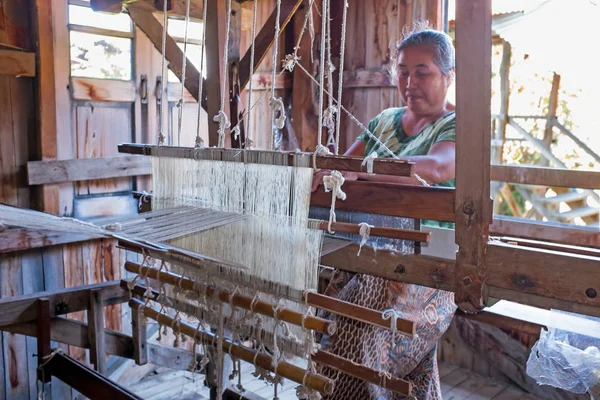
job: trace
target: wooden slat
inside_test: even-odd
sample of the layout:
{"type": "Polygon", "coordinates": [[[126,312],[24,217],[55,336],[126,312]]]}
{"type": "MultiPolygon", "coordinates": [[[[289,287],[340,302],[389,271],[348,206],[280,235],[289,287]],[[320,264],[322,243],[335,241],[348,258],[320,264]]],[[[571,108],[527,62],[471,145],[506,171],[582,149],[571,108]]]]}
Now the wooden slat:
{"type": "MultiPolygon", "coordinates": [[[[50,303],[48,298],[39,298],[37,302],[36,327],[37,345],[38,350],[37,354],[38,358],[38,369],[44,365],[46,357],[50,355],[51,351],[50,344],[51,334],[50,317],[51,319],[50,310],[50,303]]],[[[43,383],[47,383],[51,381],[51,376],[40,372],[38,379],[43,383]]],[[[44,370],[39,370],[37,371],[41,372],[44,370]]]]}
{"type": "Polygon", "coordinates": [[[99,289],[94,289],[89,291],[90,297],[90,306],[88,310],[88,336],[90,344],[89,358],[91,364],[95,365],[96,369],[100,374],[105,375],[106,373],[106,347],[104,315],[104,308],[102,302],[102,291],[99,289]]]}
{"type": "Polygon", "coordinates": [[[398,281],[436,288],[449,291],[454,291],[454,275],[455,267],[453,261],[439,258],[414,254],[402,254],[393,251],[380,249],[375,251],[370,247],[364,245],[359,256],[357,256],[358,244],[352,244],[322,256],[320,264],[327,266],[355,273],[363,273],[388,279],[398,281]]]}
{"type": "Polygon", "coordinates": [[[134,102],[136,95],[135,83],[131,81],[104,79],[72,77],[72,100],[91,101],[126,102],[134,102]]]}
{"type": "Polygon", "coordinates": [[[99,179],[105,179],[117,177],[127,177],[151,174],[151,160],[145,157],[133,156],[117,156],[110,157],[64,160],[40,161],[32,161],[28,162],[27,167],[28,177],[30,185],[40,185],[54,183],[81,181],[99,179]]]}
{"type": "MultiPolygon", "coordinates": [[[[255,50],[254,65],[252,69],[252,76],[256,69],[261,63],[270,48],[273,46],[276,17],[276,12],[274,11],[265,23],[256,37],[254,41],[255,45],[255,50]]],[[[296,11],[302,3],[302,0],[282,0],[281,3],[279,23],[280,27],[280,31],[283,31],[296,11]]],[[[250,48],[240,61],[239,72],[240,70],[240,85],[243,90],[245,88],[250,78],[250,48]]],[[[283,36],[280,39],[282,40],[283,36]]]]}
{"type": "MultiPolygon", "coordinates": [[[[130,8],[134,7],[145,11],[152,12],[162,11],[162,2],[157,3],[155,0],[91,0],[90,3],[91,8],[95,11],[111,13],[117,14],[122,12],[123,6],[130,8]],[[159,5],[158,10],[156,5],[159,5]]],[[[173,17],[184,18],[186,14],[186,0],[168,0],[168,13],[169,17],[173,17]]],[[[190,7],[189,14],[191,19],[202,20],[203,14],[203,2],[200,0],[190,0],[190,7]]]]}
{"type": "MultiPolygon", "coordinates": [[[[336,200],[336,209],[351,211],[369,212],[387,215],[423,219],[453,222],[455,218],[454,213],[454,189],[437,188],[370,182],[347,181],[342,187],[347,197],[345,201],[336,200]]],[[[332,192],[327,193],[320,186],[317,191],[311,195],[311,206],[330,207],[332,192]]]]}
{"type": "Polygon", "coordinates": [[[101,237],[100,235],[96,236],[88,234],[39,230],[34,230],[22,228],[9,228],[0,234],[0,253],[8,253],[16,251],[27,250],[35,248],[52,246],[61,244],[74,243],[82,241],[90,240],[101,237]]]}
{"type": "Polygon", "coordinates": [[[36,73],[35,53],[23,52],[11,50],[0,50],[0,75],[5,75],[19,77],[34,77],[36,73]]]}
{"type": "Polygon", "coordinates": [[[457,115],[456,120],[456,243],[459,247],[456,269],[457,289],[455,296],[456,303],[463,310],[475,311],[483,308],[485,301],[482,281],[486,273],[485,259],[489,225],[492,217],[492,203],[490,197],[490,133],[491,55],[491,0],[473,2],[466,0],[458,0],[456,6],[456,47],[457,63],[456,85],[457,89],[456,100],[457,115]],[[477,86],[471,83],[478,82],[477,86]]]}
{"type": "Polygon", "coordinates": [[[494,235],[499,235],[519,237],[577,246],[590,247],[600,249],[600,232],[596,229],[566,224],[528,220],[498,216],[494,216],[494,220],[490,228],[490,233],[494,235]]]}
{"type": "Polygon", "coordinates": [[[16,296],[0,299],[0,326],[15,324],[23,322],[32,321],[36,319],[37,308],[36,303],[39,298],[47,297],[50,302],[51,316],[61,315],[73,312],[83,311],[89,308],[89,291],[96,288],[102,291],[103,305],[117,304],[129,300],[129,293],[120,287],[120,283],[117,281],[79,287],[42,292],[24,296],[16,296]]]}
{"type": "Polygon", "coordinates": [[[587,255],[594,257],[600,257],[600,249],[596,249],[570,245],[560,244],[536,240],[506,236],[494,237],[495,240],[506,243],[532,248],[551,250],[570,254],[587,255]]]}
{"type": "Polygon", "coordinates": [[[148,361],[147,331],[146,317],[143,312],[143,308],[132,309],[132,337],[134,345],[134,359],[137,365],[146,365],[148,361]]]}
{"type": "Polygon", "coordinates": [[[496,181],[524,184],[587,189],[600,189],[600,171],[584,171],[553,168],[541,168],[525,166],[493,165],[491,168],[491,180],[496,181]]]}
{"type": "Polygon", "coordinates": [[[44,367],[44,373],[53,375],[71,386],[85,396],[93,399],[98,393],[102,393],[102,397],[114,400],[141,400],[141,398],[124,388],[112,382],[83,364],[68,356],[62,353],[56,353],[44,367]]]}
{"type": "Polygon", "coordinates": [[[600,308],[600,276],[599,272],[600,258],[580,255],[576,255],[541,249],[534,249],[502,243],[489,243],[488,248],[487,259],[489,267],[485,281],[488,286],[511,290],[515,290],[540,296],[592,306],[600,308]]]}

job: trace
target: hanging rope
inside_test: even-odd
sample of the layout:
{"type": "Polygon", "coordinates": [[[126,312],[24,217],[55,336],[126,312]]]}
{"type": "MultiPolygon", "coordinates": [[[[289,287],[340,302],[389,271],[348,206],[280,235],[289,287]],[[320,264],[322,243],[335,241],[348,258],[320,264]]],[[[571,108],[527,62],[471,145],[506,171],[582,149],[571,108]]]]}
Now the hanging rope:
{"type": "Polygon", "coordinates": [[[166,69],[166,41],[168,26],[167,0],[163,0],[163,20],[162,43],[161,72],[161,98],[159,112],[159,131],[158,144],[163,145],[165,140],[164,129],[165,114],[168,110],[168,102],[167,91],[166,89],[168,84],[167,79],[168,79],[166,69]],[[167,107],[165,107],[165,102],[167,103],[167,107]]]}
{"type": "Polygon", "coordinates": [[[191,0],[186,0],[185,28],[184,29],[184,46],[182,60],[182,70],[181,87],[180,98],[177,105],[178,109],[178,146],[182,145],[181,144],[181,134],[184,105],[185,101],[184,97],[185,91],[186,69],[187,65],[187,53],[188,31],[189,22],[190,6],[191,0]]]}
{"type": "Polygon", "coordinates": [[[332,223],[336,222],[335,205],[336,199],[338,198],[343,201],[346,199],[346,194],[341,189],[342,186],[345,180],[342,174],[338,171],[331,171],[331,175],[323,177],[323,181],[325,192],[332,191],[332,201],[330,211],[330,217],[328,227],[328,233],[334,233],[331,228],[332,223]]]}

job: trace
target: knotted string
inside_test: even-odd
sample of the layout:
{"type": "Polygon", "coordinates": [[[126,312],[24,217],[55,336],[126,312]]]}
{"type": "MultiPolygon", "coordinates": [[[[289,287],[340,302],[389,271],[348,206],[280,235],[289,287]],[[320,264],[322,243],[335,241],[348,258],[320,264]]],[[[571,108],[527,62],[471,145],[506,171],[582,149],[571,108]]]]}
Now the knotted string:
{"type": "Polygon", "coordinates": [[[346,199],[346,194],[341,189],[342,186],[345,180],[342,174],[338,171],[335,170],[331,172],[331,175],[323,177],[324,188],[326,192],[332,191],[332,201],[330,211],[330,216],[328,226],[328,232],[333,234],[334,233],[331,228],[332,223],[336,222],[335,205],[336,199],[338,198],[343,201],[346,199]]]}
{"type": "Polygon", "coordinates": [[[359,256],[362,248],[366,243],[369,237],[370,233],[370,229],[374,227],[365,222],[363,222],[359,224],[359,234],[361,237],[361,239],[357,256],[359,256]]]}

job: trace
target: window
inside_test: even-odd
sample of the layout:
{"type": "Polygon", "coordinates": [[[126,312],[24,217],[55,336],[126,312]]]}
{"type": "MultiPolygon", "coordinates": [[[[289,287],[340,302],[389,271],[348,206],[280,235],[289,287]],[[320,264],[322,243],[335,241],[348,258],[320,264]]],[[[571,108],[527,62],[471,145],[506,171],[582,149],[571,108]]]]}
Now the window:
{"type": "Polygon", "coordinates": [[[114,15],[96,12],[91,9],[88,2],[71,0],[68,10],[69,16],[71,70],[71,76],[109,79],[132,80],[132,53],[133,37],[132,26],[129,16],[125,14],[114,15]]]}
{"type": "MultiPolygon", "coordinates": [[[[203,22],[189,21],[188,28],[187,47],[186,52],[188,60],[198,69],[199,69],[202,59],[202,52],[204,51],[204,47],[202,41],[203,30],[204,28],[203,22]]],[[[182,51],[184,50],[185,42],[185,20],[170,18],[168,22],[168,34],[175,40],[182,51]]],[[[179,79],[170,70],[168,78],[169,82],[179,82],[179,79]]],[[[205,79],[206,77],[206,54],[204,54],[204,64],[201,69],[205,79]]]]}

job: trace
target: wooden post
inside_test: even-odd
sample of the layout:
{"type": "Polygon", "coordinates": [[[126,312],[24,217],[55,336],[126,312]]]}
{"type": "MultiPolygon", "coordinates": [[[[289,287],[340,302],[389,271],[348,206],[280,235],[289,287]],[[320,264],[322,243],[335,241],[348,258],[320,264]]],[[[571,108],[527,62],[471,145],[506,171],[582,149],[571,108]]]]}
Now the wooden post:
{"type": "MultiPolygon", "coordinates": [[[[317,144],[317,139],[318,111],[314,106],[317,102],[317,97],[318,89],[309,77],[299,68],[294,68],[293,75],[292,106],[292,125],[302,151],[314,151],[317,144]]],[[[311,57],[311,39],[307,29],[301,41],[298,54],[304,67],[315,76],[317,72],[311,57]]],[[[307,13],[312,11],[309,6],[309,0],[305,0],[301,9],[295,13],[293,25],[294,29],[294,44],[295,46],[301,34],[304,21],[307,13]]],[[[320,33],[321,25],[315,21],[314,27],[315,33],[315,37],[319,37],[320,33]]],[[[316,0],[313,7],[320,8],[321,0],[316,0]]],[[[315,39],[315,46],[318,44],[315,39]]]]}
{"type": "MultiPolygon", "coordinates": [[[[503,152],[505,141],[506,131],[506,127],[508,123],[509,109],[510,83],[511,44],[507,41],[503,41],[502,46],[502,58],[500,68],[500,73],[501,87],[500,92],[501,96],[500,111],[500,115],[497,121],[496,129],[492,145],[491,156],[491,162],[494,164],[502,164],[503,160],[503,152]]],[[[491,193],[492,198],[495,199],[499,191],[505,190],[503,197],[510,192],[509,188],[505,188],[505,184],[501,182],[494,182],[491,193]]],[[[500,204],[499,202],[494,202],[494,214],[498,213],[500,204]]]]}
{"type": "MultiPolygon", "coordinates": [[[[560,82],[561,76],[555,73],[554,72],[553,77],[551,91],[549,100],[548,111],[546,119],[543,142],[546,147],[551,150],[551,146],[553,138],[553,132],[554,122],[556,118],[556,113],[558,105],[558,91],[560,87],[560,82]]],[[[543,166],[548,166],[549,162],[546,158],[542,158],[539,163],[543,166]]]]}
{"type": "Polygon", "coordinates": [[[486,272],[485,263],[492,209],[490,197],[490,150],[491,134],[490,130],[491,76],[491,0],[476,1],[458,0],[456,6],[457,83],[456,152],[456,198],[455,202],[456,228],[455,239],[459,249],[456,260],[456,285],[455,302],[463,311],[477,312],[485,306],[486,299],[483,281],[486,272]]]}
{"type": "Polygon", "coordinates": [[[47,356],[51,355],[50,339],[51,341],[50,322],[50,302],[48,298],[40,298],[37,302],[37,340],[38,372],[38,379],[43,383],[47,383],[51,381],[51,374],[45,373],[43,367],[47,356]]]}
{"type": "Polygon", "coordinates": [[[88,336],[90,343],[90,350],[89,354],[91,363],[95,365],[96,369],[100,374],[105,375],[106,371],[105,358],[106,358],[105,341],[105,332],[104,309],[102,301],[102,291],[99,289],[92,289],[90,292],[90,306],[88,310],[88,336]]]}
{"type": "Polygon", "coordinates": [[[147,331],[146,320],[144,313],[144,306],[132,309],[132,335],[134,346],[134,359],[137,365],[146,365],[148,361],[147,331]]]}
{"type": "MultiPolygon", "coordinates": [[[[209,101],[207,103],[209,141],[208,146],[217,146],[218,142],[218,123],[213,120],[221,108],[221,80],[226,79],[224,88],[229,88],[227,76],[223,77],[223,59],[226,29],[227,5],[225,1],[214,1],[207,4],[206,39],[207,75],[211,77],[207,81],[206,90],[209,101]]],[[[229,101],[224,102],[223,110],[228,117],[230,117],[229,106],[229,101]]]]}

